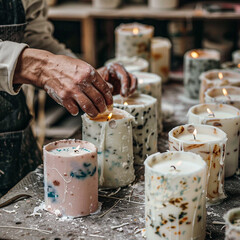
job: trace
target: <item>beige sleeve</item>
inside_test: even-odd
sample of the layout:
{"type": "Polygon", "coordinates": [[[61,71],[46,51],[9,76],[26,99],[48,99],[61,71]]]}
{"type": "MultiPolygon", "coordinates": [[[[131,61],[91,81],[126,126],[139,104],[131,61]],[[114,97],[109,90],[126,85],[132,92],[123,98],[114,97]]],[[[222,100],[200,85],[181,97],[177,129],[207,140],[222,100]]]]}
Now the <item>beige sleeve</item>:
{"type": "Polygon", "coordinates": [[[14,89],[13,84],[13,78],[15,70],[19,55],[21,54],[22,50],[26,48],[28,46],[25,44],[21,44],[13,42],[7,41],[1,41],[0,39],[0,91],[4,91],[12,95],[16,95],[18,93],[19,89],[18,87],[18,90],[14,89]]]}
{"type": "Polygon", "coordinates": [[[70,56],[76,58],[76,55],[74,54],[70,50],[66,48],[64,44],[60,44],[52,35],[54,29],[52,24],[47,20],[47,5],[45,0],[22,0],[25,9],[26,15],[26,20],[28,23],[25,30],[24,38],[24,42],[28,44],[30,47],[49,51],[55,54],[61,55],[65,55],[70,56]]]}

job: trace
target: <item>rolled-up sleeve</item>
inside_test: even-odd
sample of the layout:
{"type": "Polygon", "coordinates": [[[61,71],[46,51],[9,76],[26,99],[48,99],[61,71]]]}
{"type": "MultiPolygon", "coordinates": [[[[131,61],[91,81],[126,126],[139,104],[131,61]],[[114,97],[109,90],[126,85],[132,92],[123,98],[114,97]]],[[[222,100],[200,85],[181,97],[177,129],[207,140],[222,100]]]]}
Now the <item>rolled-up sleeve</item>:
{"type": "Polygon", "coordinates": [[[18,59],[18,58],[21,53],[27,46],[27,44],[18,43],[7,41],[1,41],[0,39],[0,91],[4,91],[12,95],[16,95],[18,93],[19,89],[20,88],[14,88],[13,83],[13,78],[18,59]]]}

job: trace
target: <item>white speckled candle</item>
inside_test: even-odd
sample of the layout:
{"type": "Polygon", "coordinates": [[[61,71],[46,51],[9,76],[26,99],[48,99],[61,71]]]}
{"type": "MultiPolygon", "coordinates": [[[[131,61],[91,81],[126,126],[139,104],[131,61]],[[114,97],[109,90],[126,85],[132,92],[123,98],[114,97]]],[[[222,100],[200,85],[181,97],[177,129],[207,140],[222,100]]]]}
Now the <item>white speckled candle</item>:
{"type": "Polygon", "coordinates": [[[91,143],[79,140],[62,140],[60,141],[53,142],[44,146],[43,150],[44,156],[44,176],[45,204],[47,210],[59,216],[66,216],[75,217],[88,215],[96,211],[98,207],[98,184],[97,161],[97,148],[91,143]]]}
{"type": "Polygon", "coordinates": [[[199,99],[200,80],[199,78],[201,73],[202,73],[211,69],[215,69],[220,67],[220,54],[216,50],[200,49],[197,49],[189,51],[184,55],[184,85],[185,95],[190,98],[195,99],[199,99]]]}
{"type": "Polygon", "coordinates": [[[149,60],[150,56],[150,41],[153,36],[154,32],[154,28],[153,26],[145,25],[138,23],[129,23],[127,24],[122,24],[116,28],[115,32],[116,42],[116,51],[115,53],[116,57],[125,57],[123,56],[131,57],[136,56],[141,57],[147,60],[149,60]]]}
{"type": "Polygon", "coordinates": [[[240,111],[236,108],[229,105],[221,104],[199,104],[189,109],[188,114],[188,123],[193,124],[199,124],[212,125],[219,128],[224,131],[227,135],[228,140],[226,148],[225,169],[225,177],[229,177],[235,174],[238,167],[239,147],[239,137],[240,115],[240,111]],[[206,109],[209,108],[214,114],[214,116],[209,114],[206,109]]]}
{"type": "Polygon", "coordinates": [[[224,217],[226,224],[225,236],[225,240],[239,240],[240,238],[240,208],[234,208],[230,210],[224,215],[224,217]]]}
{"type": "Polygon", "coordinates": [[[147,156],[153,153],[157,152],[157,139],[158,135],[157,130],[157,100],[150,96],[143,94],[135,94],[127,98],[123,98],[119,95],[114,96],[114,107],[118,108],[123,109],[131,114],[136,119],[133,123],[133,143],[134,159],[134,163],[139,164],[143,164],[143,163],[147,156]]]}
{"type": "Polygon", "coordinates": [[[240,86],[240,73],[228,70],[224,70],[214,69],[216,70],[212,70],[202,73],[200,76],[201,83],[200,94],[200,102],[202,103],[204,102],[205,92],[210,88],[216,87],[231,86],[240,86]]]}
{"type": "Polygon", "coordinates": [[[110,112],[106,112],[93,119],[88,117],[85,113],[82,117],[83,123],[82,131],[82,135],[83,139],[93,143],[98,149],[99,180],[99,186],[107,188],[116,188],[125,186],[131,183],[135,178],[133,164],[133,151],[132,128],[132,123],[134,119],[130,114],[125,111],[115,108],[111,111],[112,115],[111,119],[108,118],[110,112]]]}
{"type": "Polygon", "coordinates": [[[161,133],[162,131],[162,109],[161,105],[162,91],[162,82],[161,77],[155,74],[149,73],[148,73],[137,72],[133,74],[138,78],[138,89],[141,93],[152,96],[153,97],[157,99],[158,121],[158,133],[161,133]]]}
{"type": "Polygon", "coordinates": [[[205,239],[206,217],[206,172],[207,168],[206,164],[199,155],[189,152],[171,152],[157,153],[150,156],[145,160],[145,206],[146,228],[146,235],[148,240],[159,240],[163,239],[176,240],[185,240],[190,239],[201,240],[205,239]]]}
{"type": "Polygon", "coordinates": [[[157,74],[162,77],[162,82],[164,83],[168,81],[169,74],[170,70],[170,65],[171,47],[171,43],[169,39],[160,37],[156,37],[151,39],[151,53],[150,64],[151,72],[157,74]]]}
{"type": "Polygon", "coordinates": [[[226,151],[225,153],[227,138],[227,134],[218,128],[212,126],[202,125],[182,125],[184,126],[179,126],[173,129],[169,132],[169,147],[170,151],[181,151],[192,152],[200,155],[206,163],[208,167],[207,176],[207,197],[208,203],[213,204],[219,203],[223,199],[225,198],[224,189],[224,162],[226,151]],[[194,139],[193,132],[196,128],[197,133],[194,139]]]}

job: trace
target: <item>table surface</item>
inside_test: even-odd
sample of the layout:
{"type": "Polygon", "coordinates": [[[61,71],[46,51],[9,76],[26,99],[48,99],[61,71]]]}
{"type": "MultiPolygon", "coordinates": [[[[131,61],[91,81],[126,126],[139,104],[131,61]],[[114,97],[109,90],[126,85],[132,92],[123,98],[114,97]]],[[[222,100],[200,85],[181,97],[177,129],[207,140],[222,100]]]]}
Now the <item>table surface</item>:
{"type": "MultiPolygon", "coordinates": [[[[115,240],[119,239],[123,240],[144,239],[143,232],[145,222],[144,217],[144,166],[136,166],[136,173],[137,177],[135,182],[127,187],[113,190],[99,190],[99,201],[101,205],[101,210],[96,214],[85,217],[73,219],[61,219],[43,210],[43,196],[44,192],[43,185],[43,170],[41,166],[37,169],[28,175],[11,190],[5,197],[5,200],[17,194],[27,193],[33,196],[30,198],[21,200],[6,207],[0,209],[0,239],[22,239],[26,240],[39,239],[43,240],[50,239],[108,239],[115,240]]],[[[183,97],[183,88],[181,84],[177,83],[172,83],[164,86],[163,102],[164,122],[164,132],[159,135],[158,147],[160,152],[166,151],[168,147],[167,134],[169,130],[178,125],[186,123],[186,114],[189,107],[195,103],[183,97]]],[[[230,209],[240,205],[240,176],[235,176],[225,181],[225,190],[228,197],[221,204],[207,208],[207,227],[206,240],[224,240],[224,224],[214,224],[213,221],[223,222],[223,214],[230,209]]],[[[81,137],[80,130],[74,135],[77,138],[81,137]]],[[[2,197],[0,204],[4,200],[2,197]]]]}

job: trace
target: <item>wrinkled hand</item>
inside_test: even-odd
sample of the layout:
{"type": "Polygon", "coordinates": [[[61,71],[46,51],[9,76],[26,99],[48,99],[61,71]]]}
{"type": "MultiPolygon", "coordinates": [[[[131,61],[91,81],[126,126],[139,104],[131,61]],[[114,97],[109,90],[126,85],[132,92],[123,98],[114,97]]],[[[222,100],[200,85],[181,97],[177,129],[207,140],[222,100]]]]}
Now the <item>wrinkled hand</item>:
{"type": "Polygon", "coordinates": [[[113,90],[112,94],[115,95],[120,93],[123,97],[126,97],[132,94],[137,88],[137,78],[132,74],[127,72],[123,66],[121,64],[117,63],[112,63],[110,64],[109,64],[105,67],[98,69],[99,74],[100,74],[105,81],[109,83],[113,86],[113,90]]]}

